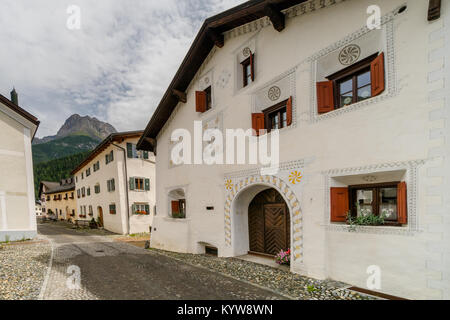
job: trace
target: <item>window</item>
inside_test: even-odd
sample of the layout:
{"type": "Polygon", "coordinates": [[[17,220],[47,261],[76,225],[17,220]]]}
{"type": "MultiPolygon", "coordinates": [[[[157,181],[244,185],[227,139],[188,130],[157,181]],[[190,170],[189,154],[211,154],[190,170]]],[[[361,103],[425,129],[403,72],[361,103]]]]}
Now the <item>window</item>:
{"type": "Polygon", "coordinates": [[[110,152],[111,153],[106,154],[105,157],[106,160],[106,164],[108,164],[114,160],[113,151],[112,149],[110,152]]]}
{"type": "Polygon", "coordinates": [[[241,62],[243,74],[243,87],[245,87],[249,84],[254,81],[254,54],[250,54],[249,58],[248,58],[242,62],[241,62]]]}
{"type": "Polygon", "coordinates": [[[100,193],[100,186],[99,184],[95,185],[94,190],[94,191],[96,194],[100,193]]]}
{"type": "Polygon", "coordinates": [[[212,106],[212,89],[210,85],[209,87],[204,90],[206,94],[206,110],[210,110],[212,106]]]}
{"type": "MultiPolygon", "coordinates": [[[[91,172],[89,167],[86,171],[86,177],[90,176],[91,172]]],[[[95,169],[94,170],[95,172],[95,169]]]]}
{"type": "Polygon", "coordinates": [[[328,81],[318,82],[317,87],[318,114],[325,113],[371,98],[380,94],[384,91],[385,86],[384,69],[384,53],[379,54],[377,53],[327,77],[328,81]]]}
{"type": "Polygon", "coordinates": [[[82,195],[82,197],[85,197],[85,192],[86,194],[85,190],[86,192],[85,187],[82,187],[81,191],[82,195]]]}
{"type": "Polygon", "coordinates": [[[185,218],[186,214],[186,203],[185,199],[178,199],[180,200],[175,200],[171,201],[171,213],[173,218],[185,218]]]}
{"type": "Polygon", "coordinates": [[[196,91],[196,112],[200,112],[203,113],[212,108],[212,87],[210,86],[205,89],[206,90],[200,91],[196,91]]]}
{"type": "Polygon", "coordinates": [[[113,179],[107,180],[107,188],[108,192],[116,191],[115,190],[115,182],[114,177],[113,179]]]}
{"type": "Polygon", "coordinates": [[[265,128],[269,131],[273,129],[279,129],[287,127],[287,110],[286,108],[287,100],[285,101],[280,103],[263,111],[265,118],[265,128]]]}
{"type": "Polygon", "coordinates": [[[93,209],[92,205],[89,205],[89,216],[93,216],[93,209]]]}
{"type": "Polygon", "coordinates": [[[80,198],[80,189],[77,189],[77,198],[80,198]]]}
{"type": "Polygon", "coordinates": [[[71,192],[71,194],[70,199],[74,199],[74,192],[71,192]]]}
{"type": "Polygon", "coordinates": [[[68,193],[65,193],[64,199],[67,200],[68,200],[68,193]]]}
{"type": "Polygon", "coordinates": [[[135,203],[134,205],[133,203],[132,210],[133,214],[142,215],[149,215],[150,213],[149,205],[144,203],[145,204],[141,204],[135,203]]]}
{"type": "Polygon", "coordinates": [[[84,179],[84,173],[82,171],[81,175],[81,179],[84,179]]]}
{"type": "Polygon", "coordinates": [[[50,196],[47,196],[46,201],[50,201],[51,200],[50,196]]]}
{"type": "Polygon", "coordinates": [[[110,214],[116,215],[114,214],[116,214],[116,205],[114,204],[110,204],[109,206],[109,210],[110,214]]]}
{"type": "Polygon", "coordinates": [[[78,182],[78,177],[76,176],[75,178],[77,184],[78,182]]]}
{"type": "Polygon", "coordinates": [[[136,144],[128,143],[127,144],[127,157],[130,158],[138,158],[137,150],[136,148],[136,144]]]}
{"type": "Polygon", "coordinates": [[[91,193],[90,188],[89,186],[87,189],[87,196],[90,196],[91,193]]]}
{"type": "Polygon", "coordinates": [[[94,167],[94,172],[98,171],[100,169],[99,162],[98,160],[95,164],[94,162],[93,169],[94,167]]]}
{"type": "Polygon", "coordinates": [[[131,177],[129,181],[129,184],[130,190],[134,190],[149,191],[150,189],[150,179],[148,179],[137,177],[131,177]]]}
{"type": "Polygon", "coordinates": [[[260,134],[260,130],[266,130],[269,132],[273,129],[281,129],[290,126],[292,123],[292,97],[275,105],[266,109],[261,113],[252,113],[252,127],[255,131],[257,136],[260,134]]]}
{"type": "Polygon", "coordinates": [[[407,223],[406,182],[390,182],[390,183],[359,185],[340,188],[331,188],[331,222],[346,222],[348,213],[354,218],[372,216],[383,217],[385,225],[399,225],[407,223]]]}

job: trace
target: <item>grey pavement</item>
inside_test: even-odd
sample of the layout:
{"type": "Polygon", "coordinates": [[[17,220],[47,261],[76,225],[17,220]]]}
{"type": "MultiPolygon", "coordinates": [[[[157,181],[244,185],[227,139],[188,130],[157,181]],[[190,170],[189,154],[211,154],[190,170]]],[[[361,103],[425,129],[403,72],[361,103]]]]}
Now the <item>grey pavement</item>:
{"type": "Polygon", "coordinates": [[[286,298],[273,292],[226,276],[215,272],[193,266],[172,258],[122,242],[117,242],[108,237],[98,236],[79,232],[55,225],[43,224],[37,226],[39,234],[51,240],[53,247],[52,265],[42,298],[48,300],[109,300],[124,299],[151,300],[155,299],[168,300],[186,299],[193,300],[205,299],[232,300],[251,299],[265,300],[286,298]]]}

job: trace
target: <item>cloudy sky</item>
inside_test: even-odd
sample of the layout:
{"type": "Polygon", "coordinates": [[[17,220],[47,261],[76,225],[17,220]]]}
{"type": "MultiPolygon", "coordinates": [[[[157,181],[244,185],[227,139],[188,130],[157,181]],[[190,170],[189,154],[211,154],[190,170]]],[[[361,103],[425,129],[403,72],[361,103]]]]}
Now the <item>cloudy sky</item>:
{"type": "Polygon", "coordinates": [[[0,53],[0,93],[8,98],[14,85],[19,95],[19,104],[42,121],[37,137],[54,135],[67,118],[72,114],[89,115],[110,123],[119,131],[143,129],[160,100],[205,18],[244,2],[243,0],[35,0],[2,0],[2,9],[0,13],[0,42],[2,46],[0,53]],[[67,20],[73,16],[66,11],[73,4],[80,8],[81,26],[79,30],[70,30],[67,26],[67,20]]]}

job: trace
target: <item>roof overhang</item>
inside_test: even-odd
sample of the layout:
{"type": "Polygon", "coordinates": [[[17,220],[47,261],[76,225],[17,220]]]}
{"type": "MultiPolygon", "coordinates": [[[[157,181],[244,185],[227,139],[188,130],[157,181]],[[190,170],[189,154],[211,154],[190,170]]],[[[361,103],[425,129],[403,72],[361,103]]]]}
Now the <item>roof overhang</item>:
{"type": "Polygon", "coordinates": [[[142,129],[141,131],[134,131],[115,133],[111,134],[106,138],[79,164],[70,174],[73,176],[91,161],[99,154],[105,150],[109,145],[115,142],[122,142],[123,140],[135,137],[141,137],[143,133],[142,129]]]}
{"type": "Polygon", "coordinates": [[[40,123],[37,118],[19,106],[10,101],[9,99],[4,96],[0,94],[0,103],[7,107],[7,110],[13,111],[11,115],[14,119],[18,121],[23,125],[31,130],[31,139],[33,140],[38,128],[40,123]],[[20,121],[24,119],[26,121],[20,121]]]}
{"type": "Polygon", "coordinates": [[[205,20],[187,54],[181,64],[173,79],[152,116],[144,132],[137,145],[138,149],[153,151],[156,144],[156,137],[166,122],[177,105],[180,99],[179,92],[184,93],[206,58],[215,45],[219,47],[223,46],[223,33],[240,26],[267,16],[271,19],[274,28],[280,31],[284,28],[284,17],[280,17],[281,11],[308,0],[252,0],[244,3],[205,20]]]}

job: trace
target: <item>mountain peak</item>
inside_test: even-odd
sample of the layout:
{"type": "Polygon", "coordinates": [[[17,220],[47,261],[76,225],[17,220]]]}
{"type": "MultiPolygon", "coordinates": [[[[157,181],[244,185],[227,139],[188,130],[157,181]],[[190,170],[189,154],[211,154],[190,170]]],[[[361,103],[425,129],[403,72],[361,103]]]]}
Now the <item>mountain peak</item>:
{"type": "Polygon", "coordinates": [[[62,127],[60,128],[55,136],[51,136],[45,137],[41,139],[35,138],[33,142],[34,144],[38,144],[48,142],[57,139],[72,135],[84,135],[88,136],[97,140],[102,140],[108,136],[109,134],[117,132],[115,128],[111,125],[109,123],[103,122],[94,117],[87,116],[82,116],[78,114],[74,114],[67,118],[62,127]]]}

